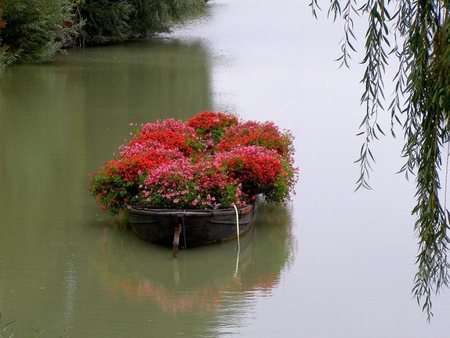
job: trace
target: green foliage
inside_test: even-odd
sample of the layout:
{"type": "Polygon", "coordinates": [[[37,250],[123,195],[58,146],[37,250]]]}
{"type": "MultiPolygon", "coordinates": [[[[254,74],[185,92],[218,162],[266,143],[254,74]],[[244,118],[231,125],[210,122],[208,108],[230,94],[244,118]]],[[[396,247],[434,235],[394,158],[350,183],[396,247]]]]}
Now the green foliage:
{"type": "Polygon", "coordinates": [[[3,63],[10,63],[18,59],[26,61],[44,61],[51,60],[56,53],[61,52],[63,48],[72,41],[77,32],[78,27],[73,21],[73,10],[71,0],[0,0],[0,7],[3,11],[3,20],[5,24],[4,28],[0,32],[0,37],[2,41],[3,63]]]}
{"type": "Polygon", "coordinates": [[[5,70],[7,66],[13,62],[16,58],[16,57],[13,53],[9,53],[8,50],[8,46],[4,45],[2,39],[2,30],[4,30],[6,23],[3,19],[3,10],[4,9],[0,8],[0,74],[5,70]]]}
{"type": "Polygon", "coordinates": [[[86,45],[115,43],[135,38],[162,32],[167,32],[173,23],[201,10],[203,4],[203,0],[189,0],[185,1],[169,0],[84,0],[79,6],[80,14],[86,21],[82,37],[86,45]]]}
{"type": "Polygon", "coordinates": [[[82,0],[0,0],[0,73],[5,67],[18,60],[29,62],[37,62],[51,60],[56,53],[63,52],[65,47],[77,44],[81,46],[88,45],[116,43],[161,32],[167,32],[172,25],[178,21],[200,12],[204,4],[203,0],[82,0]]]}
{"type": "MultiPolygon", "coordinates": [[[[415,228],[419,241],[419,247],[417,259],[418,270],[415,276],[413,293],[430,321],[432,314],[432,296],[448,285],[450,280],[448,255],[449,235],[449,215],[446,205],[446,193],[449,149],[450,79],[450,0],[431,0],[419,1],[369,0],[360,5],[357,0],[332,0],[329,12],[336,19],[340,16],[344,21],[345,35],[341,46],[342,54],[340,61],[347,66],[351,51],[355,51],[352,44],[355,38],[353,31],[353,15],[366,15],[368,19],[368,27],[366,32],[365,55],[362,62],[367,67],[363,77],[364,91],[361,99],[366,108],[366,113],[361,124],[362,131],[359,135],[364,137],[359,159],[361,175],[357,183],[358,187],[370,188],[368,181],[370,166],[373,158],[369,145],[380,134],[384,134],[377,121],[379,111],[383,110],[384,94],[383,79],[389,56],[396,56],[399,61],[399,68],[394,80],[395,84],[395,95],[388,108],[391,116],[391,133],[395,137],[394,126],[399,123],[404,130],[405,140],[402,155],[407,159],[400,172],[415,175],[417,204],[411,212],[417,217],[415,228]],[[444,166],[443,151],[447,157],[444,166]],[[444,181],[444,190],[440,183],[444,181]]],[[[311,0],[313,15],[317,15],[318,4],[317,0],[311,0]]]]}
{"type": "Polygon", "coordinates": [[[83,38],[86,40],[82,43],[93,44],[113,43],[128,40],[131,36],[131,29],[129,22],[134,11],[134,7],[125,0],[121,1],[100,0],[98,1],[86,0],[82,6],[80,6],[80,14],[86,21],[83,31],[83,38]]]}
{"type": "MultiPolygon", "coordinates": [[[[264,193],[264,199],[268,202],[274,204],[281,204],[285,202],[287,196],[290,196],[291,192],[288,188],[296,184],[296,169],[291,166],[293,165],[286,160],[284,158],[281,163],[283,175],[278,176],[274,183],[274,188],[264,193]]],[[[294,194],[296,192],[292,192],[294,194]]]]}
{"type": "Polygon", "coordinates": [[[0,73],[3,72],[6,66],[5,57],[6,48],[2,46],[1,32],[2,30],[5,26],[5,22],[3,19],[3,11],[1,7],[0,9],[0,73]]]}
{"type": "MultiPolygon", "coordinates": [[[[5,26],[5,21],[3,19],[3,10],[4,9],[0,8],[0,34],[1,32],[1,31],[5,26]]],[[[0,36],[0,48],[2,44],[1,34],[0,36]]]]}
{"type": "Polygon", "coordinates": [[[113,214],[118,214],[121,209],[126,209],[128,203],[132,202],[134,197],[137,193],[137,186],[136,182],[128,181],[123,178],[120,174],[120,170],[115,161],[109,161],[106,165],[99,169],[98,173],[95,176],[91,175],[92,179],[90,183],[89,189],[93,195],[101,202],[102,210],[108,210],[113,214]]]}

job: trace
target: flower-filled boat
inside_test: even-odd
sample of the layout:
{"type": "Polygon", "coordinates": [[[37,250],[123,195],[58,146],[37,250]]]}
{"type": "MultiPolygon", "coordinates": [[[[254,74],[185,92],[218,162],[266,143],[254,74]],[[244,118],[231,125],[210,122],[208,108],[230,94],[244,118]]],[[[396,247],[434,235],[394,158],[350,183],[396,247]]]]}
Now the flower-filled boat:
{"type": "Polygon", "coordinates": [[[254,222],[257,196],[261,195],[268,203],[285,203],[291,198],[299,170],[293,166],[293,137],[289,131],[282,131],[273,122],[242,121],[236,115],[217,112],[203,112],[185,121],[167,119],[140,125],[127,144],[121,146],[117,156],[103,165],[96,174],[92,174],[89,189],[103,210],[116,214],[122,209],[129,209],[129,222],[134,232],[149,242],[184,247],[216,242],[233,237],[249,229],[254,222]]]}

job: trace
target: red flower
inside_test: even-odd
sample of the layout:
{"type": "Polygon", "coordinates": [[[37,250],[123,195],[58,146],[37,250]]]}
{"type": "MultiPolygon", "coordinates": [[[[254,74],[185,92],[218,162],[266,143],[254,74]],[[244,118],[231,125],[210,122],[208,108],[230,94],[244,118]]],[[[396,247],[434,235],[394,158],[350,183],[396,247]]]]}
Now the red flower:
{"type": "Polygon", "coordinates": [[[271,122],[260,123],[252,121],[240,122],[235,115],[216,112],[203,112],[186,121],[186,123],[172,119],[161,120],[143,125],[128,144],[121,146],[119,157],[105,163],[95,175],[90,175],[91,179],[89,190],[103,209],[116,213],[128,204],[141,204],[155,206],[192,208],[204,208],[210,205],[244,205],[254,198],[255,187],[268,186],[264,193],[266,201],[278,203],[289,199],[297,179],[298,169],[293,167],[293,136],[288,131],[281,131],[271,122]]]}

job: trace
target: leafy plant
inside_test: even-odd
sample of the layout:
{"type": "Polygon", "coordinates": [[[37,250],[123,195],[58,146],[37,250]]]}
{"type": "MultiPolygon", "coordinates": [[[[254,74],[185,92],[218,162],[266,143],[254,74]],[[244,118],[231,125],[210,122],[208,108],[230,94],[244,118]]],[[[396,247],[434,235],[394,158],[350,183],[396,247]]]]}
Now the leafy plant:
{"type": "Polygon", "coordinates": [[[107,44],[120,42],[135,38],[169,31],[170,27],[176,22],[188,17],[194,13],[199,13],[203,7],[203,0],[187,0],[183,1],[159,0],[84,0],[78,5],[80,17],[84,19],[86,23],[83,29],[82,35],[85,43],[89,45],[98,44],[107,44]]]}
{"type": "Polygon", "coordinates": [[[56,53],[63,52],[63,48],[71,43],[78,30],[79,24],[76,24],[73,19],[73,4],[71,0],[1,0],[0,3],[3,13],[4,28],[0,31],[4,54],[9,57],[9,62],[19,58],[25,61],[46,61],[51,60],[56,53]]]}
{"type": "Polygon", "coordinates": [[[3,17],[3,11],[1,7],[0,10],[0,74],[3,72],[6,67],[6,47],[2,47],[1,31],[5,26],[5,22],[2,17],[3,17]]]}
{"type": "Polygon", "coordinates": [[[38,62],[52,60],[55,54],[65,52],[65,47],[115,43],[168,31],[175,23],[188,18],[196,13],[200,13],[203,8],[204,0],[188,0],[182,1],[162,0],[0,0],[0,72],[15,61],[38,62]]]}

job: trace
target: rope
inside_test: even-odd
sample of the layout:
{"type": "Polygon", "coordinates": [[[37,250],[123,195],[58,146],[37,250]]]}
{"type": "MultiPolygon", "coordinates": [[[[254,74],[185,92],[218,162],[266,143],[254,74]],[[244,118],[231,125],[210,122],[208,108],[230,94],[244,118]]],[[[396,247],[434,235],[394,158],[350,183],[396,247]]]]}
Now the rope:
{"type": "Polygon", "coordinates": [[[234,277],[236,278],[237,276],[239,265],[240,245],[240,235],[239,218],[239,214],[236,205],[233,205],[235,210],[236,216],[236,227],[237,233],[238,247],[238,251],[237,255],[235,272],[234,277]]]}
{"type": "Polygon", "coordinates": [[[240,234],[239,217],[238,210],[236,206],[237,205],[233,205],[235,210],[236,216],[236,223],[237,233],[238,247],[239,252],[240,250],[240,234]]]}

